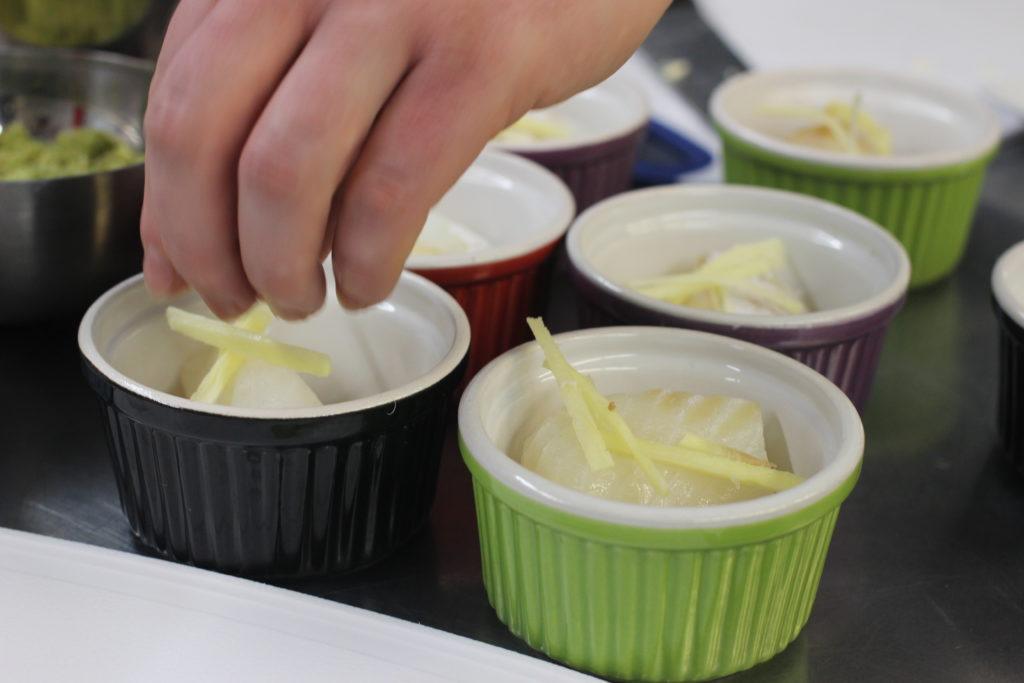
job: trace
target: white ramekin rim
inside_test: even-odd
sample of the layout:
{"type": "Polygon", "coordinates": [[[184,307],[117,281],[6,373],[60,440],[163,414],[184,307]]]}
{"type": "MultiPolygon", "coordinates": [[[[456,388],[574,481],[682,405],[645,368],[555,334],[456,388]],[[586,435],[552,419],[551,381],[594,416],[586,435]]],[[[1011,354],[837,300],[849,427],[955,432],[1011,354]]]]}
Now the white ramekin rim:
{"type": "Polygon", "coordinates": [[[1006,251],[998,258],[992,271],[991,284],[993,294],[1000,309],[1024,330],[1024,298],[1020,295],[1024,293],[1024,241],[1017,243],[1006,251]],[[1013,284],[1015,276],[1018,283],[1016,289],[1013,284]],[[1020,293],[1015,293],[1014,288],[1020,293]]]}
{"type": "Polygon", "coordinates": [[[78,330],[78,342],[81,354],[100,373],[117,386],[132,393],[172,408],[227,417],[266,420],[296,420],[327,417],[360,412],[380,406],[394,403],[425,390],[441,381],[457,368],[467,354],[470,340],[470,329],[468,319],[461,306],[443,289],[421,276],[404,270],[397,287],[413,288],[430,297],[450,315],[455,332],[451,346],[444,357],[426,373],[409,382],[384,392],[361,398],[309,408],[277,409],[256,409],[201,403],[152,388],[130,378],[113,367],[97,348],[93,335],[94,326],[103,309],[118,297],[133,289],[144,286],[143,274],[136,275],[114,286],[96,300],[84,314],[78,330]]]}
{"type": "Polygon", "coordinates": [[[625,115],[620,122],[603,128],[598,132],[587,135],[577,135],[563,139],[556,138],[544,140],[510,142],[493,140],[487,144],[488,148],[502,150],[519,154],[526,154],[568,151],[601,144],[630,135],[647,125],[651,115],[650,106],[643,92],[626,77],[621,75],[616,75],[572,97],[579,97],[591,92],[596,92],[607,96],[625,115]]]}
{"type": "MultiPolygon", "coordinates": [[[[576,211],[575,200],[567,185],[556,175],[536,162],[507,152],[485,149],[473,163],[519,182],[528,183],[543,193],[546,205],[555,208],[549,219],[540,225],[528,226],[530,230],[523,230],[522,237],[513,242],[460,253],[440,254],[410,255],[404,267],[420,272],[487,265],[515,259],[543,248],[560,239],[566,232],[576,211]]],[[[510,192],[513,201],[524,201],[523,196],[510,192]]]]}
{"type": "MultiPolygon", "coordinates": [[[[721,344],[761,364],[770,364],[811,383],[826,396],[830,409],[836,411],[840,422],[839,453],[824,468],[792,488],[747,501],[697,507],[663,507],[607,500],[568,488],[528,469],[497,448],[488,435],[484,423],[480,394],[491,377],[502,373],[503,366],[512,365],[525,355],[536,355],[540,366],[541,353],[536,342],[527,342],[494,359],[477,374],[466,388],[459,406],[458,416],[459,434],[476,463],[502,484],[518,494],[559,511],[602,522],[655,529],[700,529],[742,526],[779,518],[806,508],[837,490],[857,471],[863,456],[864,433],[858,412],[846,395],[822,375],[793,359],[754,344],[703,332],[660,327],[614,327],[582,330],[556,335],[556,340],[571,360],[573,344],[611,335],[648,335],[721,344]]],[[[551,373],[544,369],[538,378],[551,373]]]]}
{"type": "Polygon", "coordinates": [[[954,88],[931,81],[897,72],[868,68],[832,67],[794,68],[745,72],[733,76],[716,87],[710,99],[709,112],[713,121],[727,133],[748,144],[788,159],[842,168],[878,171],[909,171],[935,169],[972,162],[993,151],[998,145],[1002,135],[1002,129],[997,115],[992,109],[979,100],[954,88]],[[874,156],[854,156],[826,151],[791,143],[756,130],[739,122],[723,103],[731,90],[747,87],[761,80],[768,79],[829,78],[859,78],[867,82],[883,82],[897,85],[938,101],[953,103],[958,106],[972,111],[984,124],[976,142],[954,151],[910,155],[874,156]]]}
{"type": "Polygon", "coordinates": [[[646,188],[619,194],[596,204],[580,214],[570,227],[566,242],[568,259],[580,274],[608,295],[681,321],[697,321],[736,329],[791,330],[832,326],[862,319],[895,304],[905,296],[909,285],[911,266],[905,249],[896,238],[873,221],[854,211],[818,198],[778,189],[738,185],[702,185],[674,185],[646,188]],[[801,205],[837,217],[852,226],[856,226],[884,244],[899,262],[896,274],[886,286],[872,296],[847,306],[799,314],[776,316],[760,316],[712,311],[682,306],[650,297],[613,282],[598,271],[583,252],[582,242],[594,217],[623,203],[636,202],[659,195],[700,198],[715,195],[761,198],[767,202],[788,202],[795,206],[801,205]]]}

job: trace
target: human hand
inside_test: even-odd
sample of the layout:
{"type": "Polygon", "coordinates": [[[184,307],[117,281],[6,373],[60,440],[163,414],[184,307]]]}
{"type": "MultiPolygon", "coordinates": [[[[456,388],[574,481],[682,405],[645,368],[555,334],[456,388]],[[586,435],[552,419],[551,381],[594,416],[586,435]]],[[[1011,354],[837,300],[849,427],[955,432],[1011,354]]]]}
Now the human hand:
{"type": "Polygon", "coordinates": [[[337,295],[344,306],[360,309],[389,295],[429,211],[494,135],[530,109],[555,103],[608,77],[637,47],[668,4],[667,0],[386,0],[182,0],[168,29],[153,80],[146,120],[146,186],[141,225],[146,283],[155,294],[167,295],[190,284],[219,317],[232,317],[246,310],[258,296],[285,318],[302,318],[320,308],[326,294],[321,262],[332,251],[337,295]]]}

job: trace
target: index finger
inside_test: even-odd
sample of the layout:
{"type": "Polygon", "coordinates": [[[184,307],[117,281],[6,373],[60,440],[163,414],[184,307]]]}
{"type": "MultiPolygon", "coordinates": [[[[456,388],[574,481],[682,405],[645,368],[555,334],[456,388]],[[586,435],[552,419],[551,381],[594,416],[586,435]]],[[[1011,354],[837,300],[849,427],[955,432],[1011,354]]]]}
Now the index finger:
{"type": "Polygon", "coordinates": [[[386,298],[393,289],[429,211],[479,154],[486,143],[518,114],[509,101],[508,86],[500,79],[489,78],[483,70],[453,69],[451,64],[440,59],[423,61],[412,70],[381,113],[341,189],[334,214],[336,222],[332,257],[339,300],[349,308],[370,306],[386,298]],[[452,73],[461,72],[466,75],[452,83],[452,73]]]}

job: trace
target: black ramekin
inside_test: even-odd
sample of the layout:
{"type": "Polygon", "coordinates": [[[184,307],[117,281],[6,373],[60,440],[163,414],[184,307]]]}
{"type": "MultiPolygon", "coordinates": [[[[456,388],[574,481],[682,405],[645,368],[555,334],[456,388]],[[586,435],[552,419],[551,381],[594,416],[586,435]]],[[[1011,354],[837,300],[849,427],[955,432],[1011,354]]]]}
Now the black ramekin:
{"type": "Polygon", "coordinates": [[[164,335],[158,325],[165,304],[198,307],[197,296],[189,293],[167,303],[149,298],[140,275],[113,288],[94,303],[83,319],[78,335],[86,380],[99,398],[121,502],[131,528],[141,543],[168,558],[225,572],[259,576],[299,576],[346,572],[380,560],[412,537],[426,519],[434,497],[442,445],[453,392],[464,371],[469,339],[469,325],[459,305],[438,287],[412,273],[405,273],[390,300],[366,313],[349,314],[331,300],[310,322],[294,325],[275,321],[290,341],[300,341],[334,356],[334,373],[343,379],[349,369],[382,384],[377,392],[313,409],[258,411],[201,404],[175,396],[121,371],[134,363],[140,376],[162,363],[181,364],[180,340],[169,328],[164,335]],[[135,361],[124,349],[136,343],[135,361]]]}
{"type": "Polygon", "coordinates": [[[992,274],[993,303],[1000,330],[997,426],[1003,448],[1018,470],[1024,473],[1024,241],[1004,253],[997,261],[992,274]]]}

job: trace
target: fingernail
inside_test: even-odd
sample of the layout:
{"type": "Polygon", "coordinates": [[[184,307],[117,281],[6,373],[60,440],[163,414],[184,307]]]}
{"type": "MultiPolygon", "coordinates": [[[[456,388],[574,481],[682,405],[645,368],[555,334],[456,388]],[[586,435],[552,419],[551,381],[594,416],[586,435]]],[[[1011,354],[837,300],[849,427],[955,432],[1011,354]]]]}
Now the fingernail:
{"type": "Polygon", "coordinates": [[[313,280],[313,286],[307,289],[291,288],[286,287],[283,292],[279,289],[273,293],[263,291],[263,298],[271,308],[277,317],[286,320],[302,320],[317,312],[323,305],[325,296],[323,275],[318,265],[313,280]]]}
{"type": "Polygon", "coordinates": [[[336,294],[340,304],[348,310],[359,310],[374,305],[385,299],[389,292],[379,293],[374,286],[365,279],[343,274],[338,277],[336,289],[336,294]]]}
{"type": "Polygon", "coordinates": [[[339,287],[336,290],[336,295],[339,302],[342,307],[347,310],[354,311],[364,308],[370,304],[361,304],[347,294],[339,287]]]}
{"type": "Polygon", "coordinates": [[[162,298],[169,297],[175,293],[176,286],[175,270],[159,248],[153,246],[149,246],[144,249],[143,269],[145,284],[152,295],[162,298]]]}
{"type": "Polygon", "coordinates": [[[301,320],[308,317],[308,313],[304,311],[284,305],[267,302],[275,316],[283,320],[294,321],[301,320]]]}
{"type": "Polygon", "coordinates": [[[234,298],[232,299],[223,299],[216,301],[206,301],[207,307],[219,318],[223,320],[230,320],[236,318],[250,309],[254,301],[250,298],[242,299],[234,298]]]}

